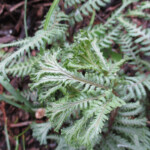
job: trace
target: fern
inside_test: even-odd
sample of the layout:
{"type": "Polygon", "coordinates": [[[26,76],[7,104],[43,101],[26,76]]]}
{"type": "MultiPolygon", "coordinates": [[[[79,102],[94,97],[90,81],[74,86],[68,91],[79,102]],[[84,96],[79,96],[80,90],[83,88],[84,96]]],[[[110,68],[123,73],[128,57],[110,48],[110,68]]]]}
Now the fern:
{"type": "Polygon", "coordinates": [[[124,19],[121,17],[118,18],[118,19],[123,26],[125,27],[128,32],[128,34],[132,37],[136,37],[137,39],[136,38],[135,43],[140,43],[143,47],[139,50],[142,52],[146,55],[149,55],[149,52],[150,48],[148,44],[149,44],[149,40],[150,38],[149,33],[150,32],[144,29],[141,28],[143,27],[137,27],[136,24],[133,24],[129,22],[130,21],[124,19]]]}
{"type": "Polygon", "coordinates": [[[32,66],[40,59],[37,57],[32,57],[29,59],[23,61],[25,62],[20,62],[19,64],[19,62],[11,67],[10,65],[9,68],[6,68],[6,73],[9,74],[13,74],[11,75],[16,76],[17,74],[18,77],[23,76],[29,75],[29,74],[34,72],[35,70],[36,69],[32,66]]]}
{"type": "Polygon", "coordinates": [[[150,81],[149,77],[145,76],[140,76],[136,77],[126,77],[127,80],[125,80],[129,83],[127,87],[125,88],[128,89],[129,92],[131,97],[136,99],[140,99],[144,98],[142,99],[146,98],[147,94],[146,90],[148,89],[149,91],[150,87],[150,81]]]}
{"type": "Polygon", "coordinates": [[[23,96],[28,100],[30,100],[34,102],[32,103],[38,104],[37,100],[38,94],[37,96],[37,91],[32,91],[29,89],[25,89],[22,93],[23,96]]]}
{"type": "Polygon", "coordinates": [[[133,150],[138,149],[143,149],[147,150],[149,149],[149,145],[148,147],[150,133],[147,127],[146,126],[146,118],[141,118],[141,117],[145,110],[140,108],[143,108],[139,102],[128,102],[128,103],[119,109],[117,116],[115,120],[114,126],[112,127],[111,132],[106,138],[102,139],[102,149],[104,150],[108,149],[112,150],[114,149],[119,150],[120,148],[123,149],[129,149],[133,150]],[[134,118],[134,116],[136,116],[138,115],[139,117],[134,118]],[[109,142],[113,144],[110,146],[109,142]],[[142,135],[142,139],[141,137],[142,135]]]}
{"type": "Polygon", "coordinates": [[[34,137],[41,142],[39,143],[41,144],[46,144],[47,142],[47,138],[46,138],[48,133],[51,128],[50,122],[46,122],[48,123],[42,123],[38,124],[34,123],[31,125],[31,127],[33,130],[33,137],[34,137]]]}
{"type": "MultiPolygon", "coordinates": [[[[19,47],[19,49],[7,57],[2,52],[2,59],[0,63],[1,72],[16,76],[22,76],[30,75],[32,82],[30,85],[31,89],[36,91],[36,94],[28,90],[23,92],[21,95],[29,100],[32,96],[39,100],[46,110],[46,115],[50,122],[38,124],[32,124],[33,136],[42,144],[47,144],[47,139],[55,140],[58,144],[57,149],[80,150],[80,149],[125,150],[149,150],[150,137],[150,133],[147,127],[146,109],[147,105],[148,93],[150,89],[149,64],[144,58],[150,54],[150,30],[132,23],[130,16],[143,18],[147,20],[150,15],[144,10],[149,8],[149,2],[138,3],[137,10],[127,9],[129,5],[139,0],[123,0],[121,5],[108,19],[104,24],[97,25],[92,28],[92,22],[89,28],[82,29],[74,38],[74,42],[70,44],[64,41],[67,28],[67,24],[65,22],[75,15],[75,21],[81,21],[86,16],[92,13],[96,13],[100,8],[105,6],[110,3],[110,0],[82,0],[65,0],[65,8],[72,7],[73,9],[72,14],[66,15],[59,11],[54,10],[54,8],[60,0],[56,0],[53,4],[41,26],[34,36],[24,40],[17,41],[13,43],[0,45],[0,47],[11,46],[19,47]],[[40,50],[40,54],[35,57],[29,56],[32,49],[40,50]],[[49,132],[53,129],[58,132],[62,135],[53,135],[49,132]],[[46,50],[46,44],[52,45],[51,50],[46,50]],[[130,67],[126,72],[125,68],[127,63],[130,67]],[[56,41],[63,39],[62,44],[56,41]],[[124,11],[126,7],[127,11],[124,11]]],[[[12,95],[11,97],[7,95],[0,96],[2,100],[10,97],[10,101],[17,96],[16,92],[9,89],[12,95]]],[[[0,76],[2,84],[4,77],[0,76]]],[[[94,16],[91,21],[93,22],[94,16]]]]}
{"type": "MultiPolygon", "coordinates": [[[[33,131],[33,137],[37,139],[40,143],[41,144],[46,144],[48,139],[56,141],[58,145],[57,144],[56,150],[76,150],[76,148],[72,147],[71,147],[66,143],[64,138],[61,136],[54,134],[50,134],[50,135],[48,134],[51,129],[51,127],[50,122],[45,122],[47,123],[32,123],[31,128],[33,131]]],[[[84,148],[80,148],[77,150],[81,150],[84,148]]]]}
{"type": "MultiPolygon", "coordinates": [[[[58,103],[56,102],[50,103],[47,110],[47,114],[53,123],[56,130],[60,129],[62,124],[74,111],[79,110],[83,112],[83,116],[80,120],[76,121],[75,125],[70,128],[66,129],[63,131],[66,135],[66,138],[69,143],[76,140],[80,145],[90,145],[91,141],[95,139],[96,136],[100,133],[106,119],[108,119],[107,114],[111,112],[112,110],[125,104],[123,100],[122,100],[113,93],[113,89],[115,84],[117,85],[117,81],[115,78],[117,77],[116,73],[118,70],[117,65],[122,65],[119,63],[114,64],[116,70],[109,70],[109,64],[106,64],[106,61],[102,54],[96,45],[95,41],[91,42],[86,38],[78,42],[78,47],[81,49],[76,49],[79,51],[78,54],[85,50],[82,46],[86,46],[89,53],[89,56],[95,55],[95,58],[98,60],[99,72],[101,72],[101,75],[95,72],[91,73],[87,73],[84,75],[76,71],[70,71],[64,67],[69,65],[65,64],[61,64],[57,62],[57,56],[59,53],[59,51],[52,54],[47,54],[44,57],[44,61],[40,65],[42,70],[41,70],[34,75],[36,83],[33,84],[31,88],[40,87],[40,97],[45,99],[49,97],[57,91],[63,88],[66,95],[60,99],[58,103]],[[70,95],[74,94],[69,89],[70,86],[75,88],[76,93],[73,97],[70,95]],[[45,91],[41,92],[42,88],[45,91]],[[86,124],[90,121],[89,125],[86,124]],[[52,87],[49,89],[49,85],[52,87]],[[105,74],[105,77],[102,75],[105,74]]],[[[89,58],[87,57],[86,60],[89,58]]]]}
{"type": "MultiPolygon", "coordinates": [[[[139,53],[144,50],[137,51],[138,44],[143,45],[141,46],[148,45],[148,40],[149,36],[148,32],[143,30],[135,25],[127,21],[122,16],[118,17],[125,7],[132,3],[131,1],[123,1],[123,5],[107,21],[108,25],[106,24],[94,27],[89,33],[83,30],[82,32],[75,37],[75,42],[62,50],[59,47],[56,52],[46,53],[42,60],[39,64],[40,68],[32,77],[33,82],[32,89],[37,88],[39,93],[39,100],[47,102],[47,115],[56,131],[60,129],[66,140],[70,144],[77,147],[83,145],[89,149],[92,149],[97,144],[98,139],[103,141],[103,132],[107,131],[106,127],[108,122],[109,115],[114,109],[114,111],[123,105],[126,106],[124,101],[129,101],[132,99],[136,100],[147,99],[147,87],[149,90],[149,78],[143,80],[144,76],[126,77],[128,76],[121,77],[119,76],[120,66],[127,60],[134,58],[131,63],[133,65],[141,64],[139,53]],[[108,60],[104,57],[105,50],[112,49],[114,43],[119,43],[122,50],[129,58],[127,59],[122,59],[120,62],[108,60]],[[79,113],[79,117],[74,119],[73,123],[69,124],[69,127],[61,128],[68,118],[71,119],[75,112],[79,113]],[[124,28],[129,33],[123,35],[122,29],[124,28]],[[135,42],[133,44],[133,38],[136,38],[135,42]],[[116,28],[113,24],[117,24],[116,28]],[[61,93],[58,96],[57,93],[61,93]]],[[[130,135],[124,134],[123,136],[119,128],[122,127],[124,129],[132,128],[136,130],[142,126],[142,130],[147,130],[146,125],[146,118],[142,117],[141,113],[143,110],[143,106],[139,107],[139,102],[134,109],[122,111],[123,108],[120,109],[115,120],[117,131],[113,125],[112,131],[116,139],[110,140],[108,137],[107,144],[109,140],[112,142],[113,146],[106,144],[107,149],[115,149],[124,148],[134,149],[140,143],[142,143],[134,132],[134,138],[130,135]],[[141,116],[132,119],[132,116],[136,116],[139,115],[141,116]]],[[[144,135],[147,139],[149,133],[144,135]]],[[[72,2],[70,6],[76,4],[72,2]]],[[[130,108],[134,106],[129,104],[130,108]]],[[[142,62],[141,69],[144,64],[142,62]]]]}
{"type": "Polygon", "coordinates": [[[144,12],[139,9],[137,10],[131,10],[125,15],[127,16],[131,16],[143,18],[146,20],[149,20],[150,19],[150,15],[144,12]]]}
{"type": "MultiPolygon", "coordinates": [[[[99,11],[101,7],[104,7],[112,1],[108,0],[86,0],[88,1],[82,0],[65,0],[65,8],[72,7],[70,6],[75,6],[75,11],[70,14],[70,17],[75,19],[75,21],[79,22],[83,20],[83,16],[87,16],[88,15],[94,11],[99,11]]],[[[139,1],[137,0],[124,0],[123,3],[122,7],[117,11],[116,12],[114,16],[113,14],[113,17],[107,22],[110,22],[106,25],[109,25],[109,23],[114,21],[114,17],[118,17],[117,16],[125,7],[134,2],[139,1]]]]}
{"type": "Polygon", "coordinates": [[[11,43],[6,44],[2,44],[1,43],[0,48],[8,47],[21,46],[29,42],[30,40],[30,38],[26,38],[26,39],[16,41],[11,43]]]}
{"type": "Polygon", "coordinates": [[[150,2],[147,1],[145,2],[140,3],[142,4],[140,8],[141,9],[143,10],[146,9],[150,8],[150,2]]]}

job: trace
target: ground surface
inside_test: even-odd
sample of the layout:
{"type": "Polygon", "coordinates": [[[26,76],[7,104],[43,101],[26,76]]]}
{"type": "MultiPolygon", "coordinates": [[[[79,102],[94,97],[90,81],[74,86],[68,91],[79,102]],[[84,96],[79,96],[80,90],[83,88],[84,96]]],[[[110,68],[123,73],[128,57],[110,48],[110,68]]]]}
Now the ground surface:
{"type": "MultiPolygon", "coordinates": [[[[55,141],[49,141],[49,144],[46,146],[40,146],[39,142],[35,140],[32,136],[32,132],[29,126],[33,121],[40,122],[44,122],[47,118],[41,119],[37,119],[33,116],[31,116],[27,113],[8,104],[1,101],[0,106],[0,150],[6,150],[7,148],[5,139],[4,120],[8,119],[7,120],[7,126],[9,135],[9,139],[11,144],[11,149],[15,149],[16,145],[16,139],[19,134],[25,131],[25,133],[18,137],[19,145],[18,143],[19,150],[23,150],[23,143],[25,143],[26,150],[50,150],[55,149],[56,145],[55,141]]],[[[1,0],[0,5],[0,43],[7,43],[15,40],[24,38],[25,36],[24,25],[23,21],[24,15],[24,0],[1,0]]],[[[53,1],[47,0],[28,0],[27,22],[29,34],[30,36],[34,35],[35,31],[37,30],[40,23],[53,1]]],[[[103,23],[108,17],[112,12],[120,6],[121,2],[120,0],[112,0],[112,3],[105,8],[100,11],[96,16],[94,24],[103,23]]],[[[30,81],[29,77],[27,76],[23,79],[16,77],[10,77],[11,83],[15,88],[23,89],[28,88],[27,85],[30,81]]],[[[74,28],[68,28],[70,35],[68,39],[71,43],[73,40],[73,34],[77,32],[79,29],[84,27],[89,24],[90,18],[86,16],[82,22],[76,24],[74,28]]],[[[4,51],[9,52],[14,51],[14,48],[5,48],[4,51]]],[[[0,84],[0,93],[6,92],[0,84]]],[[[134,19],[139,25],[143,23],[138,20],[134,19]]],[[[36,51],[32,50],[32,56],[36,55],[36,51]]],[[[60,6],[63,7],[63,0],[60,1],[60,6]]],[[[143,25],[146,27],[149,25],[145,22],[143,25]]],[[[67,12],[71,10],[65,10],[67,12]]]]}

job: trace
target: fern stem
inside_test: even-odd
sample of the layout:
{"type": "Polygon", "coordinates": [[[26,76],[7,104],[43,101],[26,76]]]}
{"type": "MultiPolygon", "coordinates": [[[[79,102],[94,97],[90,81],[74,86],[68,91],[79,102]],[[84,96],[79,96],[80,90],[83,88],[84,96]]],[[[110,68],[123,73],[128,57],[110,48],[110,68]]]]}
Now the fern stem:
{"type": "Polygon", "coordinates": [[[124,0],[123,3],[123,5],[117,10],[115,12],[111,18],[107,20],[105,24],[106,26],[110,24],[116,17],[120,15],[123,10],[130,4],[139,0],[130,0],[132,1],[128,0],[124,0]]]}
{"type": "Polygon", "coordinates": [[[49,10],[47,14],[46,19],[44,25],[44,30],[47,30],[49,22],[50,22],[51,17],[54,10],[58,4],[60,0],[54,0],[54,1],[49,10]]]}
{"type": "Polygon", "coordinates": [[[28,37],[27,24],[27,0],[25,0],[24,7],[24,23],[25,33],[26,37],[28,37]]]}

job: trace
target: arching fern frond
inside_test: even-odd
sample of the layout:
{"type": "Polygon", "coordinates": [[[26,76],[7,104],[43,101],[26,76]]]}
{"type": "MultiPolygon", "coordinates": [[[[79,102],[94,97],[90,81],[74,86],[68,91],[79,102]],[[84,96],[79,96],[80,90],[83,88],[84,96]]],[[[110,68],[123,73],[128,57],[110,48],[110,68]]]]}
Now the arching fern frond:
{"type": "Polygon", "coordinates": [[[139,9],[135,10],[129,10],[128,13],[125,14],[125,16],[130,17],[130,16],[135,17],[144,18],[146,20],[150,20],[150,14],[148,14],[139,9]]]}
{"type": "Polygon", "coordinates": [[[103,96],[101,100],[102,101],[96,101],[90,106],[89,107],[87,111],[86,109],[83,113],[83,117],[80,120],[76,121],[75,125],[67,129],[64,129],[63,132],[66,136],[66,139],[69,143],[74,144],[74,141],[80,145],[91,146],[93,140],[94,141],[96,139],[101,132],[104,125],[104,123],[107,119],[107,114],[111,112],[114,109],[123,105],[124,105],[124,103],[121,99],[119,100],[115,95],[112,99],[111,93],[107,92],[106,93],[106,100],[103,96]],[[110,96],[112,100],[108,100],[110,96]]]}
{"type": "Polygon", "coordinates": [[[146,9],[150,8],[150,2],[146,1],[144,2],[142,2],[140,8],[141,9],[143,10],[146,9]]]}
{"type": "Polygon", "coordinates": [[[12,75],[12,76],[16,76],[17,75],[18,77],[22,77],[28,75],[32,73],[34,73],[35,70],[34,65],[36,63],[39,61],[39,57],[31,57],[28,59],[29,58],[25,58],[24,62],[19,62],[11,67],[10,65],[9,68],[6,68],[6,73],[12,75]]]}
{"type": "MultiPolygon", "coordinates": [[[[103,80],[102,76],[103,77],[102,75],[91,74],[89,73],[85,74],[85,77],[83,74],[76,71],[72,72],[64,68],[58,63],[56,58],[57,54],[57,52],[56,51],[53,55],[49,54],[46,54],[44,58],[44,60],[47,61],[43,64],[42,62],[40,65],[42,69],[36,74],[35,75],[36,83],[33,84],[32,88],[39,87],[43,84],[46,88],[51,82],[51,89],[47,92],[51,94],[62,87],[63,84],[63,86],[67,86],[71,85],[81,91],[85,91],[92,92],[95,88],[98,89],[106,89],[109,87],[104,86],[104,82],[105,78],[103,80]],[[45,57],[47,57],[46,60],[45,59],[45,57]]],[[[108,83],[110,83],[112,82],[109,82],[109,79],[107,79],[108,83]]],[[[112,81],[113,83],[113,79],[112,77],[112,81]]],[[[44,87],[43,89],[45,89],[44,87]]]]}
{"type": "Polygon", "coordinates": [[[31,126],[31,127],[33,131],[33,137],[37,139],[40,143],[42,146],[42,144],[46,144],[47,142],[47,135],[50,129],[51,129],[51,125],[50,122],[45,122],[47,123],[38,123],[40,124],[33,123],[31,126]]]}
{"type": "Polygon", "coordinates": [[[124,56],[128,56],[128,64],[130,64],[135,72],[135,70],[141,71],[143,72],[149,68],[148,62],[146,60],[142,60],[142,58],[140,58],[141,51],[138,50],[138,45],[135,43],[134,42],[133,38],[127,34],[125,34],[121,32],[119,37],[120,37],[118,42],[120,46],[120,50],[122,51],[124,56]]]}
{"type": "Polygon", "coordinates": [[[4,44],[0,44],[0,48],[8,47],[21,46],[25,44],[30,41],[30,38],[25,38],[27,39],[20,40],[10,43],[4,44]]]}
{"type": "MultiPolygon", "coordinates": [[[[53,16],[50,23],[49,24],[47,30],[45,30],[41,29],[36,32],[34,37],[30,38],[30,41],[29,39],[25,40],[25,44],[24,44],[15,52],[7,58],[0,63],[0,67],[4,68],[5,66],[10,64],[12,60],[16,60],[22,56],[23,56],[25,52],[30,53],[30,50],[34,48],[37,48],[39,50],[45,47],[45,40],[48,44],[52,44],[52,42],[62,37],[65,32],[67,28],[68,27],[64,24],[62,24],[59,22],[68,20],[67,16],[63,15],[65,14],[61,12],[57,13],[55,12],[53,15],[53,16]],[[61,17],[62,16],[64,17],[61,17]]],[[[19,43],[18,41],[17,44],[19,43]]],[[[23,43],[22,41],[21,44],[23,43]]]]}
{"type": "Polygon", "coordinates": [[[126,77],[126,81],[128,84],[125,88],[129,93],[131,98],[140,99],[145,99],[147,95],[147,94],[146,90],[149,89],[150,89],[150,80],[148,76],[147,76],[141,75],[143,76],[133,77],[126,77]]]}
{"type": "Polygon", "coordinates": [[[103,150],[115,150],[113,149],[118,150],[122,149],[125,150],[126,148],[130,150],[143,149],[148,150],[149,148],[149,141],[150,134],[149,130],[146,126],[146,123],[147,119],[143,117],[143,115],[145,112],[145,107],[138,102],[128,102],[128,103],[120,108],[119,108],[114,124],[111,129],[111,132],[102,138],[102,141],[100,145],[99,144],[95,147],[102,147],[103,150]],[[110,146],[108,142],[112,143],[111,146],[110,146]]]}
{"type": "Polygon", "coordinates": [[[138,25],[129,22],[128,20],[123,18],[124,17],[120,17],[118,18],[119,22],[123,25],[121,26],[124,26],[128,33],[131,37],[137,38],[134,42],[142,45],[142,48],[140,48],[140,52],[142,52],[146,55],[149,55],[150,54],[149,50],[150,51],[149,41],[150,39],[150,35],[148,30],[144,29],[143,30],[141,26],[139,27],[136,26],[138,25]]]}

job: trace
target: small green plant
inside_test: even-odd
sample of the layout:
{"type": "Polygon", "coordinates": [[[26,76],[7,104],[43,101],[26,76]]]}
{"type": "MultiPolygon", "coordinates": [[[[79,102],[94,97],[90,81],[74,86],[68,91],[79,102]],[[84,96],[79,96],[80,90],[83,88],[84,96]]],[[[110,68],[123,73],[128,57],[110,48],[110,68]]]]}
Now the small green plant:
{"type": "MultiPolygon", "coordinates": [[[[33,136],[39,140],[41,144],[47,144],[48,139],[56,140],[58,143],[57,149],[80,149],[125,150],[127,149],[132,150],[141,149],[148,150],[150,146],[150,132],[147,126],[146,110],[148,101],[148,92],[150,89],[149,62],[142,58],[150,56],[150,30],[137,25],[132,22],[131,16],[141,18],[148,20],[150,15],[144,10],[150,8],[150,2],[139,2],[137,7],[138,11],[127,7],[139,0],[123,0],[121,6],[108,19],[104,24],[93,26],[94,15],[92,15],[91,21],[88,28],[84,28],[74,36],[74,42],[70,44],[65,40],[66,36],[69,18],[74,14],[79,14],[75,16],[75,21],[81,21],[84,16],[90,13],[94,14],[98,11],[100,7],[104,7],[111,0],[90,0],[86,1],[74,0],[75,1],[65,0],[65,7],[75,7],[74,11],[70,14],[66,15],[60,9],[56,7],[59,1],[55,0],[40,28],[33,37],[29,37],[23,40],[8,44],[1,44],[0,48],[8,46],[19,46],[17,51],[7,57],[2,53],[0,56],[2,59],[0,66],[2,69],[0,73],[0,83],[13,95],[14,99],[19,100],[24,103],[24,105],[32,110],[37,109],[34,105],[29,103],[20,92],[14,90],[13,87],[9,88],[9,82],[6,74],[23,77],[29,74],[33,82],[30,84],[31,90],[36,90],[38,95],[38,99],[41,104],[46,110],[46,115],[49,119],[48,122],[40,124],[32,124],[33,136]],[[30,57],[30,51],[35,48],[40,51],[36,57],[30,57]],[[60,135],[49,135],[49,131],[54,128],[56,132],[62,133],[60,135]],[[124,70],[125,66],[131,66],[132,74],[124,70]],[[47,44],[51,45],[51,49],[46,49],[47,44]],[[124,8],[128,8],[127,12],[124,8]]],[[[6,95],[0,95],[0,99],[5,101],[11,104],[12,103],[6,95]]],[[[11,105],[18,107],[23,106],[15,102],[11,105]]]]}

